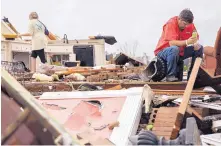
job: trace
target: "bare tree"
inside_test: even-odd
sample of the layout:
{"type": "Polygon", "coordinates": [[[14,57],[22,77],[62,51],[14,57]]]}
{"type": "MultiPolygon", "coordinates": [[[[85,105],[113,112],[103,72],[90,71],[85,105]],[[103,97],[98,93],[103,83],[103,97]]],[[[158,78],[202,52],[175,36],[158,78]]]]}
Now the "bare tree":
{"type": "Polygon", "coordinates": [[[119,51],[127,54],[131,56],[135,56],[136,54],[137,49],[139,45],[138,41],[136,40],[134,41],[126,42],[122,45],[120,45],[119,50],[119,51]]]}

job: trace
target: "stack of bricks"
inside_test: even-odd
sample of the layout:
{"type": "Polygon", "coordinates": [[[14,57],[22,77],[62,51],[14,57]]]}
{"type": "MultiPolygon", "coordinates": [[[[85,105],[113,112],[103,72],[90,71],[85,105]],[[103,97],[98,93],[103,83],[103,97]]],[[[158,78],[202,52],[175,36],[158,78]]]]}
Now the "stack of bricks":
{"type": "MultiPolygon", "coordinates": [[[[168,140],[171,139],[175,139],[176,137],[177,136],[172,133],[174,129],[173,129],[175,124],[178,111],[178,108],[176,107],[162,107],[157,110],[156,115],[154,111],[153,115],[154,121],[153,128],[152,132],[155,134],[159,137],[163,136],[164,137],[168,140]]],[[[179,131],[179,129],[176,130],[179,131]]]]}

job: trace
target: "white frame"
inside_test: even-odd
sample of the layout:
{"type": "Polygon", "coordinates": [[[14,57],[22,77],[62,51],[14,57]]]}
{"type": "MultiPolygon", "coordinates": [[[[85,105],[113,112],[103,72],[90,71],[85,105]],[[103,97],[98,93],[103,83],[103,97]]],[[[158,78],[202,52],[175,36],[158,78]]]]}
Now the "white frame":
{"type": "Polygon", "coordinates": [[[120,114],[118,118],[120,125],[119,127],[115,127],[109,139],[116,145],[122,146],[125,145],[125,146],[130,144],[129,140],[128,138],[136,134],[139,124],[142,112],[142,106],[143,100],[142,95],[143,87],[138,87],[136,88],[124,90],[113,90],[93,91],[87,91],[79,92],[81,91],[73,92],[46,92],[41,95],[39,99],[41,100],[52,99],[63,99],[84,98],[105,98],[109,97],[109,98],[122,96],[126,96],[126,99],[120,114]]]}

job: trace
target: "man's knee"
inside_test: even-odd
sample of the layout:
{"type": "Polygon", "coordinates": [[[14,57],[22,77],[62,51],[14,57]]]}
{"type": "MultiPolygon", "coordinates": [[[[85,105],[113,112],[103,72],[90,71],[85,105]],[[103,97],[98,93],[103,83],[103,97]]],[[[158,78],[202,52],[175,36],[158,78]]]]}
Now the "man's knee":
{"type": "Polygon", "coordinates": [[[179,47],[175,46],[171,46],[171,54],[172,54],[176,56],[180,55],[179,54],[179,47]]]}
{"type": "Polygon", "coordinates": [[[179,47],[175,46],[172,46],[164,49],[160,52],[159,52],[157,56],[165,60],[167,60],[167,59],[172,57],[173,55],[173,57],[178,56],[179,56],[179,47]]]}
{"type": "Polygon", "coordinates": [[[204,46],[200,45],[200,49],[199,50],[202,55],[203,53],[203,47],[204,46]]]}
{"type": "Polygon", "coordinates": [[[198,57],[202,57],[203,55],[203,46],[201,44],[199,50],[195,51],[196,56],[198,57]]]}

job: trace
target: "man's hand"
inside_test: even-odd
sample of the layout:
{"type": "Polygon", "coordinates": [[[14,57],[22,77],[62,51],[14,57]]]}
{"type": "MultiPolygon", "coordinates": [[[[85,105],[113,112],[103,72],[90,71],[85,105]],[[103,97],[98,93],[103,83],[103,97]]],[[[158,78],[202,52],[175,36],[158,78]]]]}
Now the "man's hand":
{"type": "Polygon", "coordinates": [[[197,43],[196,43],[192,46],[194,46],[194,50],[196,51],[200,49],[201,45],[197,43]]]}
{"type": "Polygon", "coordinates": [[[191,37],[187,40],[187,44],[190,45],[195,44],[197,41],[197,37],[191,37]]]}

